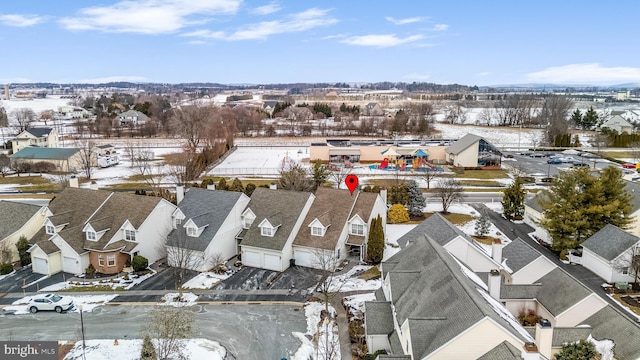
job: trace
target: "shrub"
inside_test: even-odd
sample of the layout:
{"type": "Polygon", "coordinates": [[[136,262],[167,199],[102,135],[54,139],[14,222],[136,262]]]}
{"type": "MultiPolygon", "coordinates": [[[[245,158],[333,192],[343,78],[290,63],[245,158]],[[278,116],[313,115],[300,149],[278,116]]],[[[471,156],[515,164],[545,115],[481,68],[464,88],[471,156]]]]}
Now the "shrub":
{"type": "Polygon", "coordinates": [[[561,259],[559,260],[564,260],[564,261],[568,260],[567,253],[568,255],[568,251],[567,249],[563,249],[560,253],[559,258],[561,259]]]}
{"type": "Polygon", "coordinates": [[[14,269],[12,264],[10,263],[3,263],[1,264],[0,265],[0,275],[5,275],[10,273],[13,272],[14,269]]]}
{"type": "Polygon", "coordinates": [[[144,257],[139,255],[135,255],[132,260],[131,265],[132,266],[134,271],[138,272],[144,270],[148,267],[148,261],[149,260],[144,257]]]}
{"type": "Polygon", "coordinates": [[[157,355],[153,344],[149,335],[146,335],[143,340],[143,342],[140,359],[143,360],[155,360],[157,359],[157,355]]]}
{"type": "Polygon", "coordinates": [[[393,224],[404,223],[408,222],[410,220],[408,212],[402,204],[395,204],[389,209],[388,214],[388,218],[389,222],[393,224]]]}
{"type": "Polygon", "coordinates": [[[27,252],[30,246],[26,237],[22,236],[21,236],[16,244],[16,248],[17,248],[20,260],[20,264],[21,266],[25,266],[31,263],[30,253],[27,252]]]}
{"type": "Polygon", "coordinates": [[[92,264],[88,264],[90,265],[85,269],[85,274],[87,277],[91,277],[95,276],[96,272],[96,270],[92,264]]]}
{"type": "Polygon", "coordinates": [[[536,310],[530,309],[525,312],[523,308],[518,314],[517,318],[521,325],[526,326],[535,326],[537,323],[541,318],[541,316],[537,315],[535,311],[536,310]]]}
{"type": "Polygon", "coordinates": [[[374,360],[379,356],[377,355],[387,354],[385,350],[379,350],[372,354],[368,354],[363,357],[363,360],[374,360]]]}

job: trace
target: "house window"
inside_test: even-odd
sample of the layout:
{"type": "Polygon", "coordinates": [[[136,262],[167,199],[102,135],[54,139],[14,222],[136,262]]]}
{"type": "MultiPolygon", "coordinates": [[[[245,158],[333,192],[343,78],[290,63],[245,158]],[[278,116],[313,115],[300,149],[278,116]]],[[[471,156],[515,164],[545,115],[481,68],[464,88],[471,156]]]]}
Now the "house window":
{"type": "Polygon", "coordinates": [[[263,236],[267,236],[272,237],[273,235],[273,230],[272,228],[267,226],[263,226],[261,229],[261,235],[263,236]]]}
{"type": "Polygon", "coordinates": [[[363,224],[353,223],[351,226],[351,234],[356,235],[364,236],[364,226],[363,224]]]}
{"type": "Polygon", "coordinates": [[[250,215],[246,216],[243,216],[242,219],[242,225],[243,229],[249,229],[252,224],[254,220],[255,219],[251,216],[250,215]]]}
{"type": "Polygon", "coordinates": [[[116,266],[116,258],[114,254],[110,254],[112,255],[107,255],[107,265],[108,267],[112,267],[116,266]]]}
{"type": "Polygon", "coordinates": [[[130,241],[135,241],[136,239],[136,234],[135,230],[125,230],[125,240],[130,241]]]}
{"type": "Polygon", "coordinates": [[[193,227],[186,227],[187,235],[191,237],[196,237],[197,235],[197,229],[193,227]]]}
{"type": "Polygon", "coordinates": [[[628,275],[629,273],[629,268],[623,268],[621,272],[623,275],[628,275]]]}
{"type": "Polygon", "coordinates": [[[46,234],[50,234],[51,235],[55,234],[55,227],[52,225],[46,225],[46,234]]]}
{"type": "Polygon", "coordinates": [[[323,236],[324,234],[323,228],[319,226],[312,226],[311,229],[311,234],[315,236],[323,236]]]}
{"type": "Polygon", "coordinates": [[[182,220],[181,218],[176,218],[175,221],[176,219],[176,224],[179,225],[181,224],[182,220]]]}
{"type": "Polygon", "coordinates": [[[93,231],[87,231],[86,234],[86,239],[88,240],[95,241],[96,239],[96,233],[93,231]]]}
{"type": "Polygon", "coordinates": [[[98,257],[98,265],[100,266],[104,266],[104,258],[102,254],[99,254],[98,257]]]}

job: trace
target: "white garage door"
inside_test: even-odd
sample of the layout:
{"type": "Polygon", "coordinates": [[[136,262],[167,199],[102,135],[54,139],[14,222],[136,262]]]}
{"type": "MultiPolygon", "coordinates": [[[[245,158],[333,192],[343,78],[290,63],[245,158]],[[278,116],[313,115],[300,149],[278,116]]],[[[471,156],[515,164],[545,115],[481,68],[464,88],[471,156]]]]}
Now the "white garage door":
{"type": "Polygon", "coordinates": [[[262,267],[261,258],[261,253],[253,251],[243,251],[242,263],[247,266],[258,267],[262,267]]]}
{"type": "Polygon", "coordinates": [[[313,267],[314,259],[312,252],[308,250],[304,249],[296,249],[295,252],[295,262],[296,266],[313,267]]]}
{"type": "Polygon", "coordinates": [[[77,274],[81,272],[79,271],[78,270],[78,265],[75,258],[63,256],[63,271],[68,273],[77,274]]]}
{"type": "Polygon", "coordinates": [[[32,268],[34,273],[36,273],[48,275],[47,260],[43,258],[40,258],[34,257],[33,260],[32,268]]]}
{"type": "Polygon", "coordinates": [[[270,270],[281,271],[280,256],[277,255],[265,254],[264,257],[264,268],[270,270]]]}

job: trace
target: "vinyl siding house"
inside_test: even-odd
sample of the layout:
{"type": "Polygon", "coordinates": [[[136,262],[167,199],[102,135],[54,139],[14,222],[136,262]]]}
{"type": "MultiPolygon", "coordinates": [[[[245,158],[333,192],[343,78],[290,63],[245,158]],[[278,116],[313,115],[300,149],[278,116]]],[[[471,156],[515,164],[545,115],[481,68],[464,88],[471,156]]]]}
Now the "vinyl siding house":
{"type": "Polygon", "coordinates": [[[16,153],[22,149],[30,146],[55,148],[59,147],[58,132],[53,128],[41,127],[36,127],[34,128],[29,128],[18,135],[15,139],[11,140],[12,146],[12,153],[16,153]]]}
{"type": "Polygon", "coordinates": [[[0,201],[0,214],[2,214],[2,219],[0,222],[0,247],[9,251],[7,259],[0,259],[0,262],[16,262],[20,260],[17,250],[15,245],[23,235],[28,241],[36,234],[41,227],[44,220],[50,213],[47,207],[36,205],[10,201],[0,201]]]}
{"type": "Polygon", "coordinates": [[[242,231],[242,223],[241,216],[250,201],[249,197],[239,192],[190,188],[180,202],[173,215],[173,229],[168,235],[166,244],[167,248],[167,261],[170,266],[187,268],[198,271],[206,271],[217,265],[214,260],[218,257],[223,261],[231,258],[239,252],[235,237],[242,231]]]}
{"type": "Polygon", "coordinates": [[[500,169],[502,153],[493,145],[481,137],[473,134],[467,134],[455,142],[450,146],[446,148],[446,161],[453,166],[465,168],[491,168],[500,169]]]}
{"type": "Polygon", "coordinates": [[[633,125],[628,121],[620,115],[614,115],[609,118],[601,125],[601,129],[604,128],[608,128],[616,131],[619,135],[624,133],[629,134],[633,134],[633,125]]]}
{"type": "Polygon", "coordinates": [[[293,255],[296,265],[321,269],[334,269],[347,255],[352,246],[359,248],[361,257],[366,253],[366,241],[371,220],[379,215],[383,220],[383,228],[386,235],[386,207],[383,199],[378,193],[355,192],[352,196],[347,190],[330,189],[321,187],[316,191],[313,203],[293,243],[293,255]]]}
{"type": "Polygon", "coordinates": [[[289,267],[293,254],[292,244],[297,234],[301,229],[305,218],[315,197],[312,193],[261,188],[257,188],[253,193],[247,207],[242,214],[243,231],[238,235],[241,251],[241,259],[244,265],[276,271],[283,271],[289,267]]]}
{"type": "Polygon", "coordinates": [[[10,156],[11,164],[14,165],[17,163],[26,162],[32,164],[40,162],[46,162],[54,165],[56,171],[65,172],[74,172],[81,171],[82,167],[82,163],[81,150],[77,148],[50,148],[26,147],[10,156]]]}
{"type": "Polygon", "coordinates": [[[603,228],[588,239],[582,243],[583,251],[581,265],[588,269],[599,276],[606,282],[610,283],[619,282],[636,282],[636,274],[631,264],[633,256],[640,256],[640,238],[625,231],[613,225],[608,224],[603,228]]]}
{"type": "Polygon", "coordinates": [[[52,215],[45,220],[41,228],[31,241],[33,245],[30,249],[33,272],[50,275],[61,271],[74,274],[83,274],[90,263],[99,273],[112,274],[120,272],[135,255],[141,255],[147,258],[151,264],[163,256],[164,240],[171,229],[171,218],[176,206],[161,198],[142,196],[98,190],[67,188],[53,199],[49,206],[52,215]]]}
{"type": "Polygon", "coordinates": [[[149,121],[149,117],[143,113],[139,111],[133,110],[129,110],[119,114],[116,118],[120,125],[121,126],[126,126],[130,125],[134,126],[143,125],[149,121]]]}

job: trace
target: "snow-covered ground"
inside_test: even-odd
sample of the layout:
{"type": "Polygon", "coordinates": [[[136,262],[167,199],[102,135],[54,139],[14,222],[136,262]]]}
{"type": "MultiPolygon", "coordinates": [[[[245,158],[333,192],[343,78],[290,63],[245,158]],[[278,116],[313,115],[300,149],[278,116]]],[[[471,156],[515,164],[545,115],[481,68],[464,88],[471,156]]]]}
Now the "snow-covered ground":
{"type": "MultiPolygon", "coordinates": [[[[75,305],[74,312],[79,312],[81,306],[83,312],[91,312],[96,307],[104,305],[118,296],[117,294],[107,295],[78,295],[68,296],[61,292],[60,296],[68,297],[72,299],[75,305]]],[[[3,311],[12,313],[18,315],[29,314],[28,303],[32,296],[27,296],[13,302],[12,305],[3,307],[3,311]]]]}
{"type": "MultiPolygon", "coordinates": [[[[114,345],[114,339],[109,339],[105,340],[85,340],[85,354],[87,360],[136,360],[140,359],[142,344],[142,339],[118,339],[118,344],[114,345]]],[[[184,359],[195,360],[203,359],[212,360],[222,360],[226,358],[226,350],[218,342],[205,339],[188,339],[184,340],[184,359]]],[[[71,350],[64,358],[64,360],[84,360],[82,341],[77,341],[71,350]]]]}
{"type": "Polygon", "coordinates": [[[210,289],[222,281],[226,279],[232,275],[226,274],[222,274],[222,275],[211,272],[205,272],[197,275],[183,284],[182,287],[185,289],[210,289]]]}
{"type": "Polygon", "coordinates": [[[302,344],[293,356],[291,360],[316,360],[323,359],[340,360],[340,344],[338,334],[337,325],[334,320],[336,315],[335,309],[330,304],[328,307],[331,319],[326,319],[320,324],[321,314],[325,309],[325,304],[318,302],[307,302],[305,305],[305,313],[307,320],[307,332],[304,334],[297,332],[293,333],[295,337],[299,339],[302,344]],[[317,338],[317,345],[310,339],[317,338]]]}
{"type": "Polygon", "coordinates": [[[87,279],[82,281],[67,281],[54,284],[41,289],[39,290],[42,292],[48,292],[68,289],[73,287],[94,286],[100,285],[105,286],[109,286],[113,289],[123,288],[125,290],[131,289],[135,285],[139,284],[157,273],[154,269],[150,272],[141,276],[130,274],[126,280],[124,276],[114,277],[113,281],[109,280],[102,280],[98,279],[92,280],[87,279]]]}
{"type": "Polygon", "coordinates": [[[169,293],[165,294],[162,298],[163,302],[157,304],[160,305],[171,306],[178,307],[191,306],[195,305],[198,298],[198,296],[192,293],[188,292],[189,293],[169,293]]]}

